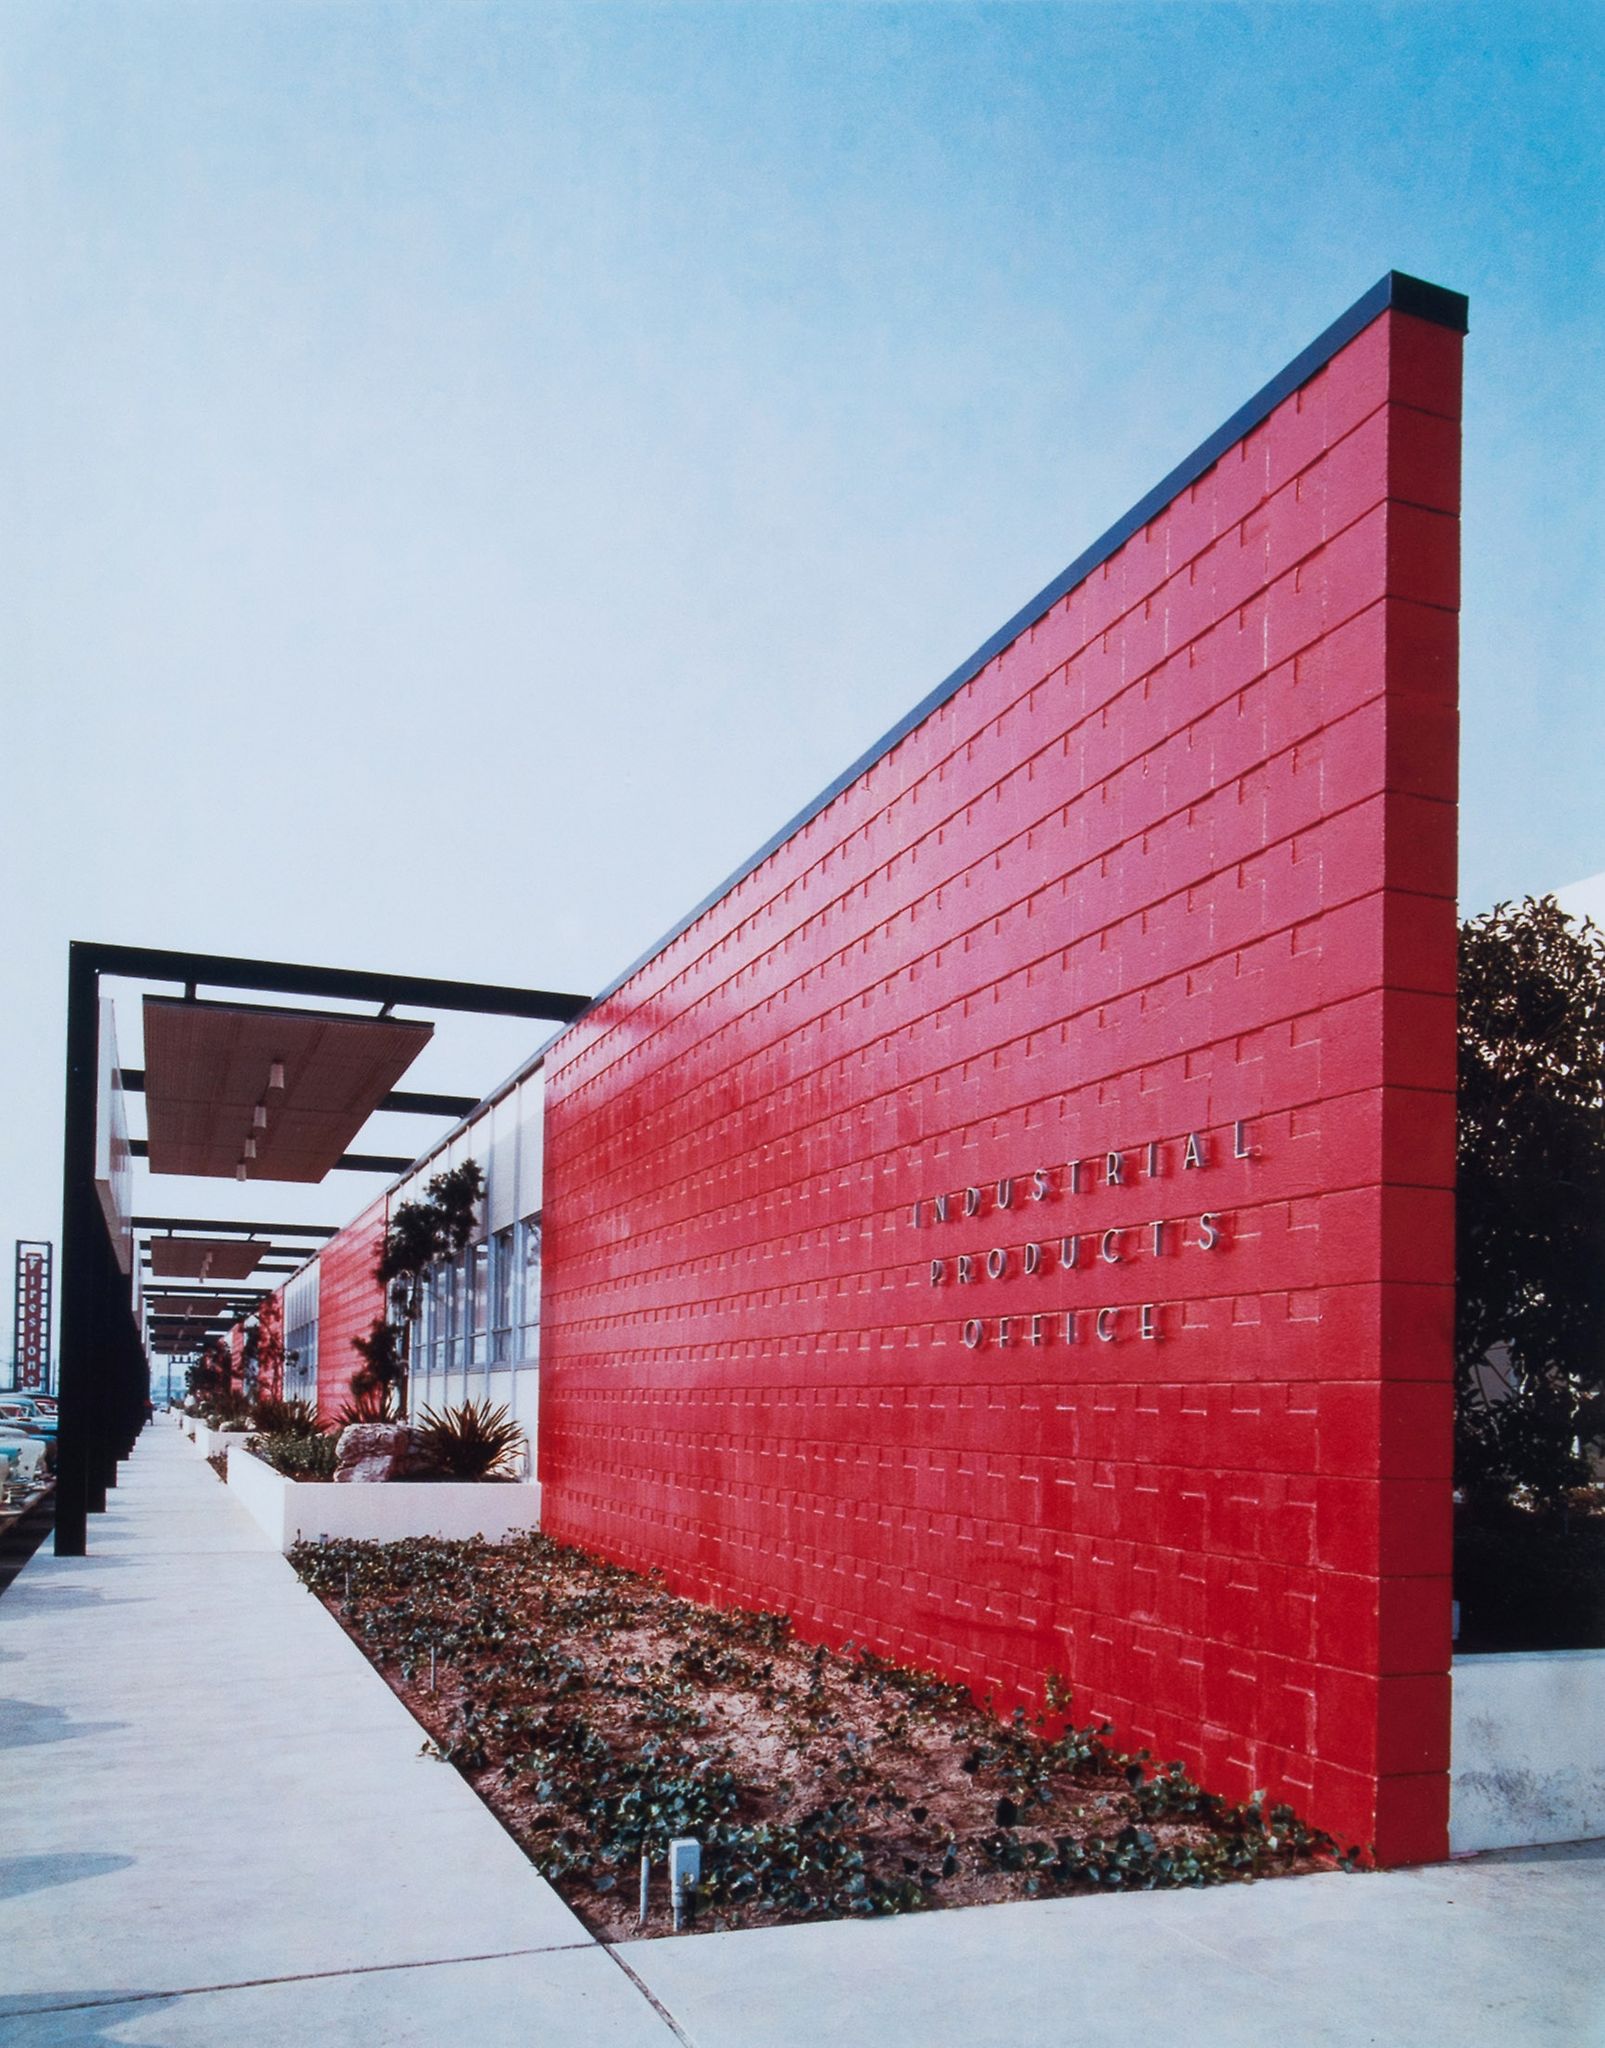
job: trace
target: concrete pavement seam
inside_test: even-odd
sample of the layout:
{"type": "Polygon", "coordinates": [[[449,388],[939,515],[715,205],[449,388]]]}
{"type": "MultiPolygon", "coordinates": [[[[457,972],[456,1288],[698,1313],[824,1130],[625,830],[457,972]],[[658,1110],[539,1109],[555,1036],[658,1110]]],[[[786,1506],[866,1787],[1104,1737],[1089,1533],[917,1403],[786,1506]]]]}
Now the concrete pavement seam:
{"type": "Polygon", "coordinates": [[[502,1951],[371,1964],[207,1984],[134,1991],[106,1996],[5,2010],[4,1998],[0,1996],[0,2022],[41,2013],[66,2012],[277,1985],[470,1964],[548,1954],[588,1951],[602,1946],[590,1939],[579,1942],[568,1942],[502,1951]]]}
{"type": "Polygon", "coordinates": [[[669,2009],[638,1974],[618,1953],[613,1944],[601,1943],[600,1947],[615,1963],[621,1971],[669,2028],[684,2048],[696,2048],[696,2044],[669,2009]]]}

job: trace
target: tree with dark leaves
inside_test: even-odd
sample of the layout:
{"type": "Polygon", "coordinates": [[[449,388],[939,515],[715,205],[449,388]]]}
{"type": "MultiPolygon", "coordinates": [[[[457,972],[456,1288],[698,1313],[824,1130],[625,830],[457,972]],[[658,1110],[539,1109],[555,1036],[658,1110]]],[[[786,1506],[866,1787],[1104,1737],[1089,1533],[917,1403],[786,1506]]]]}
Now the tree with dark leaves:
{"type": "Polygon", "coordinates": [[[1461,927],[1457,1235],[1457,1478],[1468,1500],[1494,1504],[1518,1493],[1539,1506],[1558,1507],[1591,1478],[1591,1453],[1605,1444],[1605,933],[1546,898],[1499,905],[1461,927]]]}
{"type": "Polygon", "coordinates": [[[474,1235],[478,1207],[485,1193],[485,1180],[479,1164],[471,1159],[430,1179],[423,1200],[403,1202],[392,1211],[375,1273],[387,1295],[390,1316],[375,1323],[366,1336],[352,1339],[365,1363],[352,1387],[362,1380],[381,1394],[393,1388],[397,1412],[406,1413],[412,1334],[422,1302],[424,1283],[433,1265],[458,1259],[474,1235]]]}

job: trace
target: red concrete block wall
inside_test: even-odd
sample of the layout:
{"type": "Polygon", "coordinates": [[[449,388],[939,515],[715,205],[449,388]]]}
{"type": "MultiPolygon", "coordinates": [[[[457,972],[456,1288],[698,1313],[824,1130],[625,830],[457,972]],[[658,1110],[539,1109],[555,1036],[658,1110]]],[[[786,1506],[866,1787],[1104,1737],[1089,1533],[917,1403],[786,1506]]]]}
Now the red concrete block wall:
{"type": "Polygon", "coordinates": [[[381,1196],[324,1246],[319,1256],[318,1311],[317,1412],[324,1426],[331,1426],[351,1397],[350,1382],[364,1363],[351,1340],[367,1334],[373,1323],[385,1315],[384,1293],[375,1272],[387,1224],[389,1195],[381,1196]]]}
{"type": "Polygon", "coordinates": [[[853,1640],[1033,1704],[1050,1670],[1071,1680],[1077,1709],[1238,1797],[1260,1786],[1386,1862],[1447,1853],[1460,334],[1388,309],[560,1039],[548,1057],[540,1463],[547,1528],[716,1601],[787,1608],[814,1637],[853,1640]]]}

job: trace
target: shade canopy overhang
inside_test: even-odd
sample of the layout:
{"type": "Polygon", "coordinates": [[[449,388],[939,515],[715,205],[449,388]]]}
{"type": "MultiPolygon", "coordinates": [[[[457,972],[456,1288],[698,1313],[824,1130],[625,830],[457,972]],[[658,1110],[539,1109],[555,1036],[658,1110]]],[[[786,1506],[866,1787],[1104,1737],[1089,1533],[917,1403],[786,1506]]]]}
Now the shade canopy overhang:
{"type": "Polygon", "coordinates": [[[157,1278],[236,1281],[248,1278],[272,1247],[260,1240],[171,1236],[150,1238],[148,1245],[151,1268],[157,1278]]]}
{"type": "Polygon", "coordinates": [[[333,1170],[363,1126],[428,1043],[435,1027],[429,1022],[147,995],[143,1000],[145,1093],[149,1165],[153,1172],[206,1177],[317,1183],[333,1170]]]}

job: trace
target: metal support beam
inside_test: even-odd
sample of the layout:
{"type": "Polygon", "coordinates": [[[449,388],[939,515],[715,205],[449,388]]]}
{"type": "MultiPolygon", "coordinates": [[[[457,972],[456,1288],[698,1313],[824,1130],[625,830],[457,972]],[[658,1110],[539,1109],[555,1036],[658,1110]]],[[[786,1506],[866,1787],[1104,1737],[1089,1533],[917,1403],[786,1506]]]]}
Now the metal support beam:
{"type": "MultiPolygon", "coordinates": [[[[368,1003],[571,1022],[589,1003],[575,994],[134,946],[73,942],[69,951],[64,1132],[56,1554],[83,1555],[89,1514],[104,1509],[106,1491],[144,1423],[150,1367],[133,1309],[130,1282],[119,1270],[95,1187],[100,977],[110,974],[138,981],[178,983],[192,1001],[202,986],[368,1003]]],[[[350,1153],[336,1163],[346,1170],[397,1176],[414,1165],[411,1159],[350,1153]]],[[[135,1226],[270,1234],[265,1226],[178,1219],[135,1218],[135,1226]]],[[[339,1233],[320,1226],[275,1225],[270,1233],[326,1239],[339,1233]]],[[[428,1107],[429,1114],[468,1113],[442,1097],[428,1107]]],[[[143,1085],[143,1070],[129,1069],[129,1085],[143,1085]]],[[[148,1156],[148,1144],[141,1140],[130,1148],[138,1156],[148,1156]]],[[[291,1272],[294,1266],[261,1269],[291,1272]]]]}
{"type": "Polygon", "coordinates": [[[189,987],[217,987],[569,1022],[587,1006],[589,998],[579,994],[198,953],[177,950],[79,942],[74,948],[92,956],[95,972],[136,979],[179,982],[189,987]]]}
{"type": "MultiPolygon", "coordinates": [[[[406,1172],[415,1163],[413,1157],[401,1155],[378,1155],[347,1153],[336,1159],[331,1170],[346,1170],[396,1175],[406,1172]]],[[[148,1140],[129,1140],[130,1156],[143,1159],[149,1156],[148,1140]]]]}
{"type": "MultiPolygon", "coordinates": [[[[478,1098],[426,1091],[394,1090],[382,1097],[376,1106],[376,1111],[445,1117],[459,1119],[468,1115],[478,1106],[478,1098]]],[[[125,1067],[119,1070],[119,1083],[126,1092],[143,1093],[145,1086],[145,1069],[125,1067]]]]}
{"type": "Polygon", "coordinates": [[[420,1091],[395,1090],[384,1096],[377,1105],[377,1111],[439,1116],[461,1119],[471,1114],[478,1106],[478,1098],[420,1091]]]}
{"type": "Polygon", "coordinates": [[[211,1218],[135,1215],[131,1220],[134,1229],[164,1230],[170,1232],[275,1236],[309,1236],[327,1239],[337,1236],[343,1226],[320,1226],[298,1223],[240,1222],[211,1218]]]}

